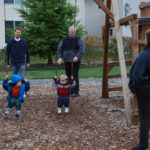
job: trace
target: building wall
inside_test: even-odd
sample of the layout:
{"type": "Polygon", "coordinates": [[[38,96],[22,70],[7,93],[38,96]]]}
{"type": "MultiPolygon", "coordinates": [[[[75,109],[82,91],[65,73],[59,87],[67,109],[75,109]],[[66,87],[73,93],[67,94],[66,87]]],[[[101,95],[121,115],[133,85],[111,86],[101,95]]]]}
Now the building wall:
{"type": "MultiPolygon", "coordinates": [[[[80,11],[77,13],[76,20],[80,20],[83,25],[84,25],[84,1],[87,1],[85,0],[77,0],[76,3],[77,8],[78,7],[80,11]]],[[[75,6],[75,0],[68,0],[68,2],[69,2],[73,5],[75,6]]]]}
{"type": "Polygon", "coordinates": [[[101,29],[104,24],[105,16],[104,12],[100,9],[96,3],[90,0],[85,0],[84,16],[84,20],[85,24],[83,25],[85,25],[85,29],[88,35],[95,35],[100,36],[102,34],[102,30],[101,29]]]}
{"type": "MultiPolygon", "coordinates": [[[[85,28],[87,31],[88,35],[94,35],[101,36],[102,34],[102,27],[105,23],[105,13],[100,9],[99,9],[97,4],[93,1],[89,0],[85,0],[84,10],[85,14],[84,16],[85,28]]],[[[127,2],[130,5],[131,9],[127,14],[127,16],[131,15],[132,14],[138,14],[139,18],[140,16],[140,11],[139,7],[140,3],[144,1],[145,2],[149,2],[150,0],[118,0],[118,4],[119,16],[120,19],[125,17],[125,11],[124,7],[127,2]]],[[[121,26],[122,35],[131,37],[131,32],[129,24],[128,26],[121,26]]],[[[113,37],[115,34],[114,28],[112,28],[113,32],[113,37]]],[[[113,13],[112,7],[111,10],[113,13]]],[[[104,0],[105,2],[106,4],[106,0],[104,0]]]]}
{"type": "Polygon", "coordinates": [[[1,13],[0,22],[0,49],[3,49],[5,44],[5,21],[23,21],[23,20],[19,15],[19,13],[15,10],[21,7],[20,6],[19,4],[5,4],[4,6],[4,1],[2,0],[0,0],[0,15],[1,13]]]}
{"type": "MultiPolygon", "coordinates": [[[[140,11],[139,6],[141,2],[149,2],[150,0],[138,0],[134,1],[130,0],[124,0],[124,6],[126,2],[127,3],[130,5],[131,9],[129,12],[128,14],[127,12],[127,16],[131,15],[132,14],[138,14],[138,17],[140,17],[140,11]]],[[[123,29],[123,36],[129,36],[130,38],[131,34],[131,30],[129,24],[128,26],[124,26],[123,29]]]]}
{"type": "MultiPolygon", "coordinates": [[[[84,15],[85,28],[87,32],[88,35],[92,35],[101,36],[102,34],[102,26],[106,25],[105,24],[105,16],[106,16],[103,10],[99,8],[99,6],[93,1],[89,0],[85,0],[84,11],[85,12],[84,15]]],[[[122,18],[124,17],[123,6],[124,8],[123,0],[118,0],[118,6],[120,7],[118,7],[120,14],[119,12],[119,17],[122,18]]],[[[115,35],[114,30],[112,27],[112,36],[115,35]]],[[[106,0],[104,0],[104,4],[106,4],[106,0]]],[[[123,31],[123,28],[121,28],[121,31],[123,31]]],[[[112,9],[111,7],[111,11],[113,11],[112,9]]]]}
{"type": "Polygon", "coordinates": [[[4,15],[5,17],[4,10],[4,2],[1,0],[0,1],[0,49],[3,49],[4,48],[5,40],[5,31],[4,18],[5,18],[4,15]]]}
{"type": "Polygon", "coordinates": [[[20,5],[18,4],[5,4],[6,18],[7,21],[23,21],[23,20],[20,16],[17,10],[15,10],[20,8],[20,5]]]}

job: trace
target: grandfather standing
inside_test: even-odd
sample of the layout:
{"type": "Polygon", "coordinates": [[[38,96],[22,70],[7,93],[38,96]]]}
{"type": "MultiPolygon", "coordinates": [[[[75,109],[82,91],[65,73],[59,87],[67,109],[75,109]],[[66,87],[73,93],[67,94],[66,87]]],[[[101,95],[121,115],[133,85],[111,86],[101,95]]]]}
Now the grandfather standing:
{"type": "Polygon", "coordinates": [[[69,35],[63,38],[59,45],[58,44],[57,55],[58,59],[57,63],[60,64],[62,63],[62,59],[64,60],[65,68],[66,73],[69,78],[70,78],[72,73],[73,73],[73,76],[76,82],[76,86],[72,88],[72,96],[78,96],[79,92],[79,80],[78,76],[81,59],[82,54],[83,56],[84,50],[84,43],[82,39],[78,36],[76,34],[76,28],[74,27],[70,27],[69,30],[69,35]]]}
{"type": "Polygon", "coordinates": [[[30,65],[30,56],[28,46],[25,40],[21,38],[21,30],[20,28],[16,28],[15,31],[15,37],[9,41],[6,48],[7,62],[7,68],[9,71],[10,67],[10,63],[9,61],[11,56],[11,67],[13,74],[20,74],[23,78],[26,76],[25,69],[27,67],[27,69],[30,65]],[[25,66],[26,63],[26,67],[25,66]]]}

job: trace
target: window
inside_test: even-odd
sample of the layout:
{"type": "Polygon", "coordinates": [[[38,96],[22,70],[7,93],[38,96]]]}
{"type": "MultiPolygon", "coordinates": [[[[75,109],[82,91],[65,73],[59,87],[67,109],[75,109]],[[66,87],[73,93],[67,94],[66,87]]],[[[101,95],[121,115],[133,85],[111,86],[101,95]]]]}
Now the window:
{"type": "Polygon", "coordinates": [[[13,21],[5,21],[5,43],[7,43],[10,38],[12,38],[14,27],[13,29],[14,26],[13,21]]]}
{"type": "Polygon", "coordinates": [[[111,27],[109,30],[109,35],[112,36],[113,36],[113,29],[111,27]]]}
{"type": "Polygon", "coordinates": [[[4,3],[9,4],[22,4],[20,3],[24,0],[4,0],[4,3]]]}
{"type": "Polygon", "coordinates": [[[5,43],[7,43],[12,37],[13,39],[14,33],[14,29],[20,26],[21,23],[23,23],[23,21],[5,21],[5,43]]]}
{"type": "Polygon", "coordinates": [[[20,3],[24,0],[14,0],[15,4],[22,4],[20,3]]]}
{"type": "Polygon", "coordinates": [[[14,2],[14,0],[4,0],[4,3],[11,4],[15,3],[14,2]]]}
{"type": "Polygon", "coordinates": [[[22,22],[23,24],[23,21],[15,21],[14,28],[19,27],[22,22]]]}

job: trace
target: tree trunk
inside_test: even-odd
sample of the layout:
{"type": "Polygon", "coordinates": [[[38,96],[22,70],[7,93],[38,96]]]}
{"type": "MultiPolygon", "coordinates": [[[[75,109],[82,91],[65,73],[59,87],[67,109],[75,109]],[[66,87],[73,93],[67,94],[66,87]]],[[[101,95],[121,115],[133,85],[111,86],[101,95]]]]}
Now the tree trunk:
{"type": "Polygon", "coordinates": [[[48,65],[49,65],[53,64],[52,59],[52,57],[50,55],[48,58],[48,65]]]}

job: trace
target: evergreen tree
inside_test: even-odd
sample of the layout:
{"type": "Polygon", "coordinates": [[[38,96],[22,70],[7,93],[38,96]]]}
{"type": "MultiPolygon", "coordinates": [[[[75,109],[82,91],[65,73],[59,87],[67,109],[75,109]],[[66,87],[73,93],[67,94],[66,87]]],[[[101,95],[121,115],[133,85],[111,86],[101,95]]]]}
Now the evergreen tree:
{"type": "MultiPolygon", "coordinates": [[[[41,57],[48,58],[48,64],[52,63],[52,56],[56,53],[58,44],[64,36],[68,35],[68,28],[72,25],[74,24],[74,18],[78,9],[74,6],[67,2],[67,0],[27,0],[22,2],[22,8],[18,10],[25,21],[24,27],[22,32],[24,37],[27,41],[29,45],[31,55],[38,55],[41,57]]],[[[81,24],[77,20],[76,24],[77,30],[78,28],[77,32],[81,37],[83,34],[83,28],[81,24]]]]}

